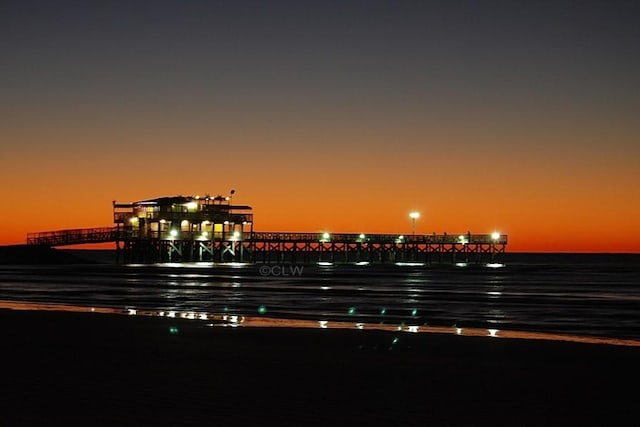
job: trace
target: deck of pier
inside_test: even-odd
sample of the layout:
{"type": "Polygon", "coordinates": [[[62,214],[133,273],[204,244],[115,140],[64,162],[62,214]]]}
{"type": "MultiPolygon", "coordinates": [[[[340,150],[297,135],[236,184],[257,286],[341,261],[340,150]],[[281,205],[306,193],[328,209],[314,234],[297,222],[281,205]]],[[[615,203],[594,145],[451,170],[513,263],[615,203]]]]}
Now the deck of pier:
{"type": "Polygon", "coordinates": [[[205,262],[239,262],[277,264],[346,263],[426,263],[471,263],[494,262],[498,255],[506,251],[507,235],[466,233],[462,234],[417,234],[413,235],[383,234],[272,232],[253,232],[249,235],[239,237],[233,234],[212,236],[206,240],[200,233],[184,232],[178,237],[162,234],[140,236],[133,232],[116,227],[63,230],[39,233],[28,233],[27,245],[64,246],[94,243],[115,242],[118,263],[205,262]]]}

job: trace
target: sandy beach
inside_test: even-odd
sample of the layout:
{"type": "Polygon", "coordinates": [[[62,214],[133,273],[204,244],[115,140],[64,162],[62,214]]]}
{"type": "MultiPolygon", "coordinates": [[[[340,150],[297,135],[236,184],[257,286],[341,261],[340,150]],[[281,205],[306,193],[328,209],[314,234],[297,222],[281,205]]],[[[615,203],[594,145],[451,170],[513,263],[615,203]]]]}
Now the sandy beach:
{"type": "Polygon", "coordinates": [[[334,426],[343,425],[462,426],[623,425],[635,408],[635,389],[640,379],[640,348],[634,347],[549,341],[372,331],[288,328],[208,327],[205,321],[92,313],[65,313],[49,311],[1,310],[4,370],[3,379],[3,425],[249,425],[334,426]]]}

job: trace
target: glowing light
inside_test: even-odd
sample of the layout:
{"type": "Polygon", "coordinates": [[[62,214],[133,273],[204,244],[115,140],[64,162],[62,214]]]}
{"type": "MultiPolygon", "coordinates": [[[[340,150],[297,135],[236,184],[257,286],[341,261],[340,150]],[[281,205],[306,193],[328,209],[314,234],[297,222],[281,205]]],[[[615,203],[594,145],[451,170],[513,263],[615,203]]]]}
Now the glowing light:
{"type": "Polygon", "coordinates": [[[170,236],[172,237],[176,237],[178,233],[177,230],[173,229],[171,230],[170,231],[170,236]]]}
{"type": "Polygon", "coordinates": [[[197,209],[199,203],[191,201],[193,202],[187,202],[186,206],[188,210],[193,210],[197,209]]]}
{"type": "Polygon", "coordinates": [[[418,333],[419,331],[419,326],[408,326],[407,329],[408,332],[414,333],[418,333]]]}
{"type": "Polygon", "coordinates": [[[324,232],[322,235],[322,240],[326,240],[325,241],[330,239],[330,234],[328,232],[324,232]]]}
{"type": "Polygon", "coordinates": [[[386,308],[382,308],[380,312],[381,315],[385,315],[386,313],[386,308]]]}
{"type": "Polygon", "coordinates": [[[172,335],[177,335],[179,333],[179,329],[177,327],[173,326],[172,326],[170,327],[169,328],[169,333],[172,335]]]}
{"type": "Polygon", "coordinates": [[[366,235],[365,237],[365,234],[361,233],[360,235],[359,233],[359,239],[365,239],[366,235]]]}
{"type": "Polygon", "coordinates": [[[135,309],[128,309],[128,314],[131,315],[135,315],[137,314],[137,310],[135,309]]]}
{"type": "Polygon", "coordinates": [[[487,330],[488,332],[490,337],[496,337],[498,332],[500,331],[496,329],[489,329],[487,330]]]}
{"type": "Polygon", "coordinates": [[[258,308],[258,313],[261,314],[265,314],[267,311],[267,309],[265,305],[260,305],[258,308]]]}
{"type": "Polygon", "coordinates": [[[457,335],[461,335],[463,331],[463,329],[458,327],[456,327],[456,333],[457,335]]]}
{"type": "Polygon", "coordinates": [[[415,236],[416,228],[416,220],[420,217],[420,213],[416,211],[409,213],[409,217],[411,218],[412,228],[412,235],[415,236]]]}
{"type": "Polygon", "coordinates": [[[411,315],[415,317],[417,314],[418,310],[414,308],[411,313],[411,315]]]}
{"type": "Polygon", "coordinates": [[[137,217],[133,217],[129,219],[130,223],[134,224],[138,222],[138,218],[137,217]]]}
{"type": "Polygon", "coordinates": [[[356,328],[360,330],[363,330],[364,328],[364,323],[356,323],[356,328]]]}
{"type": "Polygon", "coordinates": [[[395,265],[398,266],[424,266],[425,264],[421,262],[396,262],[395,265]]]}
{"type": "Polygon", "coordinates": [[[200,320],[206,320],[208,319],[208,315],[206,313],[202,313],[198,316],[200,320]]]}
{"type": "Polygon", "coordinates": [[[175,318],[176,314],[176,312],[174,311],[169,311],[167,315],[167,317],[171,318],[175,318]]]}
{"type": "Polygon", "coordinates": [[[331,266],[334,264],[331,262],[321,261],[317,263],[319,264],[317,265],[324,266],[331,266]]]}
{"type": "Polygon", "coordinates": [[[500,268],[505,266],[505,264],[499,263],[489,263],[485,265],[490,268],[500,268]]]}
{"type": "Polygon", "coordinates": [[[355,307],[350,307],[348,310],[348,314],[350,315],[354,315],[356,311],[355,307]]]}
{"type": "Polygon", "coordinates": [[[238,239],[240,235],[240,232],[238,231],[234,231],[233,233],[233,237],[234,239],[238,239]]]}
{"type": "Polygon", "coordinates": [[[320,328],[326,329],[328,326],[328,322],[325,320],[321,320],[323,321],[319,321],[319,324],[320,328]]]}
{"type": "Polygon", "coordinates": [[[357,264],[355,265],[360,266],[368,265],[371,264],[367,261],[360,261],[355,263],[357,264]]]}
{"type": "Polygon", "coordinates": [[[469,264],[465,262],[457,262],[455,265],[458,267],[465,267],[469,264]]]}
{"type": "Polygon", "coordinates": [[[499,232],[495,231],[492,233],[491,234],[491,238],[494,240],[499,240],[501,236],[501,234],[499,232]]]}

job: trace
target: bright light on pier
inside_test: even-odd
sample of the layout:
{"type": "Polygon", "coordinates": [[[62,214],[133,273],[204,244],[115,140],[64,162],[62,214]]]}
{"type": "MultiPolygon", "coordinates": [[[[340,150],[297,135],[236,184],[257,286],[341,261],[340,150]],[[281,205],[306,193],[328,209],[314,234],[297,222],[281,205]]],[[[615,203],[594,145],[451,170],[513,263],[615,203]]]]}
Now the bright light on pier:
{"type": "Polygon", "coordinates": [[[415,235],[416,227],[416,221],[419,217],[420,219],[420,213],[416,211],[414,211],[409,213],[409,216],[411,220],[412,230],[412,235],[416,236],[415,235]]]}
{"type": "Polygon", "coordinates": [[[499,240],[501,236],[501,234],[499,232],[495,231],[492,233],[491,234],[491,238],[494,240],[499,240]]]}

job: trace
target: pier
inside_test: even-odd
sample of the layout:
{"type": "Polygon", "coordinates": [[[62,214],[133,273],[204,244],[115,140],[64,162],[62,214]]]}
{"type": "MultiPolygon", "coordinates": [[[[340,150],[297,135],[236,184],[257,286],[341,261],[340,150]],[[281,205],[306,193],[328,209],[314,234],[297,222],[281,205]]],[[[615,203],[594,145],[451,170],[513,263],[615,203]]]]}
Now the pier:
{"type": "Polygon", "coordinates": [[[315,232],[262,232],[253,230],[253,214],[250,206],[231,204],[231,196],[194,196],[174,196],[129,203],[113,203],[114,227],[60,230],[27,234],[27,245],[64,246],[114,242],[116,251],[116,262],[121,263],[163,263],[202,262],[225,263],[232,262],[278,264],[344,263],[367,264],[409,263],[415,264],[454,263],[480,263],[495,262],[498,255],[506,252],[507,236],[496,233],[488,234],[465,233],[457,234],[382,234],[315,232]]]}

